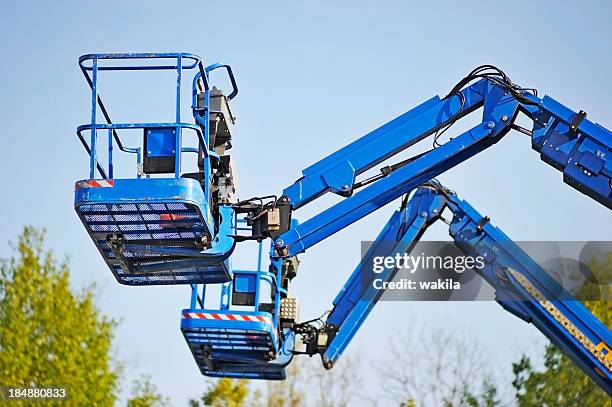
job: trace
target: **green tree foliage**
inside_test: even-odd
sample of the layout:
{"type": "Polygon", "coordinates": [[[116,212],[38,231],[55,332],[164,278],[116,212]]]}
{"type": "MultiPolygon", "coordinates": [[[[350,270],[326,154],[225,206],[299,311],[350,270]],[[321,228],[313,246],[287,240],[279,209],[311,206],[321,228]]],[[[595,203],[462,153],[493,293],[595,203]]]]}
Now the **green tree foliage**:
{"type": "MultiPolygon", "coordinates": [[[[513,364],[514,379],[513,383],[518,404],[522,407],[551,406],[560,407],[569,406],[586,406],[595,407],[599,406],[612,407],[612,402],[605,393],[566,356],[552,344],[548,344],[545,349],[544,370],[535,370],[529,357],[523,356],[518,362],[513,364]]],[[[602,301],[584,301],[585,306],[608,327],[612,326],[612,304],[609,300],[612,287],[608,284],[600,285],[586,284],[579,293],[582,298],[592,298],[593,290],[597,289],[602,301]]],[[[590,268],[596,278],[609,283],[609,274],[612,269],[612,254],[609,254],[605,259],[591,262],[590,268]]]]}
{"type": "Polygon", "coordinates": [[[406,402],[400,402],[400,407],[416,407],[416,403],[415,402],[412,398],[408,398],[408,401],[406,402]]]}
{"type": "Polygon", "coordinates": [[[249,394],[249,386],[247,380],[237,380],[226,378],[222,378],[213,383],[210,383],[209,387],[202,397],[200,401],[196,400],[190,400],[190,405],[193,407],[204,406],[219,407],[242,407],[247,405],[247,397],[249,394]]]}
{"type": "Polygon", "coordinates": [[[19,237],[14,256],[0,265],[0,384],[7,386],[38,387],[58,386],[66,387],[71,405],[113,405],[118,383],[118,369],[111,360],[110,352],[115,322],[103,316],[93,303],[93,289],[87,289],[77,294],[72,293],[69,284],[69,270],[66,262],[57,263],[51,252],[42,250],[44,233],[28,227],[19,237]]]}
{"type": "Polygon", "coordinates": [[[132,389],[132,396],[127,403],[127,407],[160,407],[170,405],[167,399],[159,393],[156,387],[152,382],[150,376],[145,376],[142,378],[134,382],[132,389]]]}
{"type": "Polygon", "coordinates": [[[444,407],[454,407],[455,405],[469,407],[494,407],[499,406],[501,402],[498,398],[496,387],[489,377],[485,377],[482,384],[482,388],[479,393],[474,394],[474,392],[468,386],[464,384],[461,390],[461,396],[458,404],[454,404],[451,400],[444,400],[444,407]]]}

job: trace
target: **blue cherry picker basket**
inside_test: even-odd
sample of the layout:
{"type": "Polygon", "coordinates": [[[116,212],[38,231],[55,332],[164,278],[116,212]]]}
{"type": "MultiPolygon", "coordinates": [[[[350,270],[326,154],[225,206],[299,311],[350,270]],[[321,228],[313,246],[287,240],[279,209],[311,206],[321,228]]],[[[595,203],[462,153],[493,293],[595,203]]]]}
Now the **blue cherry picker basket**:
{"type": "Polygon", "coordinates": [[[210,143],[210,99],[209,72],[218,68],[226,68],[234,89],[227,101],[238,93],[230,66],[215,64],[204,68],[199,56],[182,53],[147,53],[143,54],[94,54],[82,56],[79,60],[80,67],[92,91],[91,102],[91,123],[77,127],[77,135],[89,155],[89,178],[76,182],[74,207],[87,232],[118,282],[129,285],[190,284],[222,283],[232,279],[229,257],[234,248],[235,215],[230,205],[218,205],[211,211],[211,186],[212,169],[221,159],[215,151],[214,142],[210,143]],[[147,71],[174,70],[177,76],[175,121],[159,123],[113,123],[99,95],[99,75],[105,71],[147,71]],[[194,71],[191,93],[194,124],[181,122],[181,79],[189,69],[194,71]],[[136,170],[127,176],[116,177],[118,170],[115,156],[120,154],[125,164],[125,157],[136,157],[136,170]],[[141,143],[127,147],[126,142],[130,132],[141,143]],[[98,121],[100,112],[104,117],[104,124],[98,121]],[[190,162],[191,172],[183,171],[190,162]]]}
{"type": "Polygon", "coordinates": [[[114,180],[89,180],[77,182],[76,186],[75,209],[98,250],[118,281],[123,284],[134,285],[159,284],[216,283],[228,281],[230,277],[229,252],[216,256],[202,257],[203,242],[211,242],[211,234],[205,217],[210,216],[201,187],[197,181],[190,179],[118,179],[114,180]]]}
{"type": "MultiPolygon", "coordinates": [[[[279,349],[279,315],[280,291],[275,274],[268,271],[234,271],[233,280],[221,286],[221,299],[219,308],[205,308],[203,304],[207,286],[202,286],[202,295],[198,296],[198,286],[192,286],[191,307],[182,311],[181,330],[201,373],[207,376],[275,380],[285,379],[285,367],[293,356],[291,349],[279,349]]],[[[285,339],[284,344],[294,343],[285,339]]]]}
{"type": "Polygon", "coordinates": [[[271,313],[265,312],[234,312],[230,311],[202,312],[198,310],[183,310],[181,328],[195,358],[200,366],[206,365],[205,359],[218,359],[237,362],[260,361],[265,361],[273,359],[276,353],[276,336],[271,313]]]}

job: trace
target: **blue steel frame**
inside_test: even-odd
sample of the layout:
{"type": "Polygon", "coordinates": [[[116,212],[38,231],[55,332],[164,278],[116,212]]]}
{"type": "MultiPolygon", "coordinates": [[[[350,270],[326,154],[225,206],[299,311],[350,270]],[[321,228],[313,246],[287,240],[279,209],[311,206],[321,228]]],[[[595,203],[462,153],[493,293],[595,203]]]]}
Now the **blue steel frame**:
{"type": "MultiPolygon", "coordinates": [[[[202,224],[207,225],[209,221],[205,219],[207,213],[202,213],[208,204],[200,184],[195,180],[187,178],[149,179],[145,180],[129,179],[115,179],[113,188],[78,188],[79,183],[88,184],[88,180],[79,182],[75,193],[78,214],[87,229],[106,224],[108,218],[114,218],[106,212],[97,211],[91,212],[83,210],[84,206],[94,207],[111,206],[119,207],[126,205],[125,191],[130,191],[130,204],[135,207],[139,205],[147,206],[166,203],[171,199],[170,203],[174,205],[179,202],[193,207],[197,207],[202,224]],[[99,218],[103,213],[107,213],[104,220],[89,220],[85,218],[93,214],[99,218]]],[[[126,240],[122,247],[122,252],[178,256],[180,259],[129,266],[131,273],[124,270],[122,277],[134,277],[148,273],[167,271],[169,266],[173,269],[196,267],[209,267],[225,263],[224,271],[219,270],[224,277],[208,280],[210,282],[226,281],[231,277],[230,254],[234,251],[235,243],[231,237],[235,232],[235,215],[231,206],[219,206],[220,221],[217,228],[217,233],[210,248],[204,250],[192,247],[181,247],[177,242],[163,246],[137,240],[126,240]]],[[[130,229],[142,224],[163,223],[165,222],[139,218],[135,220],[114,220],[122,225],[128,226],[128,230],[122,233],[137,234],[150,233],[141,229],[130,229]]],[[[119,259],[119,255],[109,258],[98,241],[102,232],[89,231],[93,239],[108,265],[113,269],[113,261],[119,259]]],[[[148,213],[167,213],[167,210],[149,210],[148,213]]],[[[155,284],[179,284],[171,279],[164,283],[160,282],[155,284]]],[[[182,222],[190,224],[197,220],[190,218],[182,222]]],[[[151,232],[159,234],[164,230],[155,230],[151,232]]],[[[196,232],[193,224],[189,231],[196,232]]],[[[127,216],[117,212],[120,218],[127,216]]]]}
{"type": "Polygon", "coordinates": [[[206,153],[205,160],[209,159],[208,143],[209,135],[208,126],[204,126],[204,135],[199,127],[192,124],[181,122],[181,89],[183,70],[198,69],[207,93],[209,88],[208,80],[201,58],[196,55],[184,53],[126,53],[122,54],[89,54],[79,57],[79,66],[92,91],[91,102],[91,124],[79,126],[77,130],[77,135],[90,156],[90,179],[94,179],[96,168],[103,179],[113,178],[112,154],[114,140],[121,151],[137,155],[137,164],[140,164],[141,154],[140,148],[124,147],[116,131],[122,129],[165,128],[174,127],[176,136],[175,178],[180,178],[181,152],[199,152],[193,148],[182,148],[182,128],[188,128],[194,130],[203,149],[206,153]],[[109,114],[98,92],[98,74],[102,71],[145,71],[148,70],[175,70],[177,74],[175,111],[175,122],[169,123],[135,123],[113,124],[109,114]],[[109,145],[108,175],[96,159],[97,129],[108,129],[109,145]],[[141,59],[156,60],[174,60],[174,64],[131,65],[127,66],[100,66],[100,61],[121,60],[143,60],[141,59]],[[107,124],[101,124],[97,122],[97,112],[99,106],[107,124]],[[82,134],[83,130],[90,130],[90,141],[88,146],[82,134]],[[184,60],[191,62],[184,64],[184,60]],[[91,60],[91,65],[86,64],[91,60]]]}
{"type": "MultiPolygon", "coordinates": [[[[210,99],[210,73],[218,69],[225,69],[233,89],[228,96],[229,101],[239,93],[232,69],[229,65],[217,63],[204,67],[202,60],[199,56],[187,53],[115,53],[111,54],[89,54],[79,57],[79,66],[92,91],[91,102],[91,123],[77,127],[77,136],[90,156],[90,179],[94,179],[96,168],[103,179],[113,179],[113,167],[112,160],[114,140],[120,151],[137,155],[137,164],[140,164],[142,152],[140,148],[133,148],[124,146],[115,130],[153,128],[176,128],[176,146],[182,146],[182,129],[192,130],[196,133],[199,144],[204,152],[206,181],[210,181],[209,177],[210,157],[218,158],[218,154],[208,149],[210,136],[209,129],[210,109],[208,108],[210,99]],[[112,123],[110,116],[98,92],[98,76],[100,71],[146,71],[148,70],[175,70],[177,74],[175,110],[175,122],[167,123],[124,123],[120,124],[112,123]],[[192,82],[192,109],[197,125],[181,122],[181,93],[183,70],[197,69],[192,82]],[[108,166],[108,174],[98,162],[96,157],[97,131],[99,130],[108,130],[109,143],[108,166]],[[119,60],[141,60],[139,59],[158,60],[174,60],[173,64],[132,65],[122,66],[101,66],[100,61],[119,60]],[[200,84],[203,88],[205,99],[205,108],[197,108],[197,95],[200,84]],[[107,124],[97,123],[97,114],[98,106],[107,124]],[[83,134],[85,130],[90,130],[90,141],[88,146],[83,134]],[[86,62],[91,61],[91,66],[86,62]]],[[[182,147],[176,150],[174,177],[180,178],[181,153],[198,153],[198,148],[182,147]]]]}
{"type": "MultiPolygon", "coordinates": [[[[277,274],[262,269],[262,260],[263,242],[258,242],[258,257],[256,270],[234,270],[234,275],[252,275],[256,276],[255,292],[255,303],[253,311],[234,311],[248,315],[255,315],[260,312],[259,308],[260,304],[260,283],[262,280],[267,282],[273,290],[275,308],[273,314],[273,326],[278,326],[278,318],[280,311],[280,300],[282,294],[286,294],[286,290],[282,288],[280,284],[282,271],[282,261],[279,259],[274,259],[271,263],[277,274]]],[[[204,302],[207,284],[202,284],[200,290],[202,291],[198,294],[198,284],[191,284],[190,309],[200,312],[214,312],[218,310],[228,310],[230,306],[233,280],[222,284],[220,301],[218,309],[208,309],[204,308],[204,302]]],[[[273,251],[273,245],[270,249],[270,256],[273,251]]],[[[276,348],[278,349],[278,343],[275,343],[276,348]]]]}
{"type": "Polygon", "coordinates": [[[498,228],[487,222],[483,225],[479,225],[483,217],[468,202],[453,198],[447,203],[454,216],[448,231],[455,243],[466,255],[477,256],[485,256],[488,260],[480,275],[498,291],[497,300],[502,307],[527,322],[531,322],[544,334],[596,383],[610,395],[612,395],[612,332],[600,321],[579,301],[566,291],[544,270],[507,236],[498,228]],[[602,346],[599,354],[608,360],[607,364],[592,354],[588,348],[581,344],[576,335],[571,333],[569,328],[554,318],[543,303],[526,290],[520,283],[513,272],[517,272],[527,279],[566,319],[578,329],[578,336],[582,336],[595,347],[602,346]],[[507,270],[500,274],[499,270],[507,270]]]}
{"type": "Polygon", "coordinates": [[[301,178],[282,192],[296,210],[328,192],[350,196],[284,233],[276,241],[277,247],[286,249],[286,256],[294,256],[401,196],[416,187],[475,155],[494,144],[512,129],[514,120],[520,111],[535,122],[532,132],[533,148],[540,152],[543,160],[563,172],[565,182],[612,209],[612,132],[584,118],[571,128],[578,114],[547,96],[541,99],[528,93],[524,95],[530,102],[520,101],[503,88],[484,78],[460,91],[461,97],[454,96],[443,98],[436,96],[352,143],[305,169],[301,178]],[[413,160],[359,192],[352,194],[356,176],[438,131],[451,120],[461,118],[482,107],[482,122],[440,146],[417,156],[413,160]]]}
{"type": "MultiPolygon", "coordinates": [[[[542,99],[525,92],[522,102],[489,80],[483,79],[447,98],[436,96],[304,170],[302,178],[283,191],[295,211],[329,191],[349,197],[301,224],[292,221],[290,229],[276,240],[273,247],[284,251],[271,250],[270,258],[280,274],[282,257],[294,256],[420,185],[496,143],[511,129],[518,113],[522,112],[534,121],[532,131],[521,130],[532,138],[532,145],[544,161],[563,172],[565,182],[612,209],[612,150],[612,133],[547,96],[542,99]],[[358,193],[352,194],[357,176],[438,131],[451,121],[465,116],[483,107],[482,122],[446,143],[415,158],[358,193]]],[[[92,90],[91,124],[78,127],[77,135],[90,155],[90,178],[94,178],[97,169],[102,178],[113,178],[112,152],[114,139],[121,151],[136,154],[138,165],[141,159],[141,149],[123,146],[115,130],[150,127],[172,127],[176,128],[177,146],[181,146],[182,128],[194,130],[205,153],[206,186],[210,179],[210,158],[217,156],[209,149],[209,73],[216,69],[226,69],[233,87],[229,100],[238,93],[230,66],[217,64],[204,68],[200,58],[192,54],[160,53],[155,54],[94,54],[81,56],[79,64],[92,90]],[[150,70],[177,69],[176,121],[172,123],[143,123],[113,124],[97,92],[98,72],[105,70],[150,70]],[[182,69],[194,69],[192,110],[197,126],[181,122],[180,109],[182,69]],[[111,59],[156,59],[176,60],[172,65],[100,66],[100,61],[111,59]],[[96,158],[97,130],[108,130],[109,158],[107,174],[96,158]],[[200,83],[205,92],[205,108],[197,108],[197,94],[200,83]],[[108,123],[97,124],[97,105],[108,123]],[[81,133],[90,130],[89,146],[81,133]]],[[[500,242],[505,246],[496,259],[499,264],[517,269],[533,284],[544,290],[542,281],[549,278],[498,229],[484,225],[484,236],[476,240],[465,239],[465,228],[472,231],[482,217],[466,203],[422,195],[410,208],[404,208],[403,221],[397,212],[378,238],[398,235],[397,250],[408,251],[430,223],[436,220],[433,209],[440,213],[440,205],[444,205],[456,213],[450,232],[459,247],[470,253],[500,242]],[[423,205],[428,208],[427,216],[421,217],[415,208],[423,205]]],[[[499,290],[504,290],[517,298],[499,302],[509,311],[532,322],[559,346],[588,374],[610,394],[610,376],[595,375],[598,359],[588,354],[533,300],[523,303],[517,302],[518,295],[528,295],[511,275],[503,283],[493,274],[483,274],[484,278],[499,290]]],[[[323,360],[333,364],[376,302],[356,302],[354,287],[357,280],[352,277],[336,300],[334,310],[328,320],[331,325],[346,326],[334,339],[323,360]]],[[[585,331],[590,340],[610,343],[610,332],[577,302],[560,301],[555,304],[568,319],[585,331]]],[[[176,149],[175,178],[180,177],[181,154],[197,152],[195,148],[176,149]]],[[[231,283],[224,283],[221,309],[228,308],[231,283]]],[[[203,303],[197,292],[197,285],[192,285],[192,308],[203,303]]],[[[274,326],[278,325],[281,288],[276,291],[277,299],[274,326]]],[[[281,274],[274,278],[277,285],[281,274]]]]}
{"type": "Polygon", "coordinates": [[[394,212],[345,284],[333,302],[334,307],[330,313],[326,322],[329,326],[339,330],[336,336],[330,341],[322,358],[324,366],[329,369],[335,364],[376,304],[383,292],[374,288],[372,284],[374,280],[391,281],[396,273],[396,269],[386,268],[379,274],[371,273],[372,256],[393,256],[397,253],[409,253],[429,226],[438,219],[447,204],[443,196],[420,190],[411,198],[408,205],[394,212]]]}
{"type": "MultiPolygon", "coordinates": [[[[234,276],[256,275],[253,311],[237,310],[230,310],[233,279],[221,285],[220,303],[218,308],[204,308],[207,284],[202,284],[200,289],[198,284],[191,285],[190,309],[185,309],[181,313],[213,313],[220,314],[229,313],[244,316],[254,316],[269,315],[272,321],[272,331],[268,331],[268,325],[263,323],[239,321],[215,320],[196,320],[182,318],[181,323],[181,330],[188,330],[194,328],[201,328],[205,325],[208,330],[226,329],[231,324],[232,335],[239,335],[241,330],[244,330],[245,342],[257,331],[270,333],[275,359],[271,361],[264,361],[254,356],[239,354],[232,349],[226,349],[223,345],[217,349],[213,346],[209,363],[215,366],[212,370],[206,363],[202,364],[196,359],[202,373],[208,376],[217,377],[240,377],[256,379],[281,380],[285,378],[284,368],[293,358],[294,334],[289,330],[284,330],[282,344],[278,333],[281,295],[287,293],[280,285],[282,270],[282,259],[273,260],[273,269],[276,273],[262,269],[262,242],[260,242],[257,266],[257,270],[234,270],[234,276]],[[274,311],[270,313],[261,311],[260,284],[262,280],[270,284],[273,295],[274,311]]],[[[185,337],[189,344],[189,335],[185,334],[185,337]]],[[[270,252],[274,249],[272,245],[270,252]]]]}
{"type": "MultiPolygon", "coordinates": [[[[174,129],[176,147],[173,178],[178,183],[181,176],[181,157],[183,153],[197,153],[202,149],[204,156],[204,195],[193,202],[189,200],[195,191],[185,187],[196,183],[180,179],[181,185],[172,183],[168,180],[151,179],[143,183],[136,183],[133,179],[116,180],[113,188],[78,188],[84,181],[78,182],[75,197],[76,206],[101,203],[121,204],[126,186],[134,196],[136,203],[154,202],[153,197],[162,202],[170,197],[176,202],[181,196],[199,206],[209,231],[219,230],[211,248],[203,251],[196,248],[175,247],[171,245],[159,246],[134,242],[123,245],[124,249],[140,253],[177,256],[183,259],[165,263],[145,264],[138,266],[138,272],[150,272],[167,271],[167,267],[178,269],[210,265],[223,262],[229,267],[229,256],[235,247],[231,236],[235,227],[235,214],[230,206],[220,206],[221,225],[211,224],[209,204],[210,200],[210,158],[220,158],[215,151],[209,150],[209,122],[210,116],[209,101],[210,85],[209,74],[216,69],[225,69],[233,87],[229,99],[237,95],[238,91],[231,67],[223,64],[215,64],[205,67],[199,55],[185,53],[126,53],[122,54],[89,54],[79,57],[79,66],[91,89],[91,122],[77,127],[77,135],[90,157],[89,179],[94,179],[97,171],[102,179],[114,179],[113,157],[114,143],[122,153],[136,154],[136,161],[139,168],[143,156],[141,147],[129,147],[124,145],[116,131],[120,130],[154,128],[174,129]],[[98,91],[100,71],[147,71],[151,70],[175,70],[176,77],[175,122],[162,123],[113,123],[98,91]],[[181,122],[181,89],[184,70],[196,70],[192,83],[192,113],[197,124],[181,122]],[[97,159],[97,139],[99,130],[108,131],[108,155],[107,172],[97,159]],[[182,146],[183,130],[194,131],[200,148],[182,146]],[[205,103],[203,107],[198,107],[197,102],[198,91],[204,91],[205,103]],[[97,118],[98,108],[102,114],[106,123],[99,123],[97,118]],[[150,64],[127,63],[127,61],[151,60],[150,64]],[[166,196],[159,196],[162,191],[168,192],[168,187],[176,188],[166,196]],[[90,139],[88,145],[84,131],[89,131],[90,139]]],[[[88,222],[79,214],[89,231],[88,222]]],[[[134,179],[142,177],[139,170],[134,179]]],[[[169,280],[162,284],[174,284],[169,280]]],[[[231,269],[225,273],[230,277],[231,269]]]]}
{"type": "Polygon", "coordinates": [[[322,355],[324,366],[331,369],[369,314],[384,291],[374,289],[371,283],[375,278],[390,282],[397,270],[390,267],[375,275],[371,271],[371,257],[409,253],[429,226],[440,219],[445,207],[454,215],[449,227],[449,233],[458,248],[468,256],[482,256],[487,260],[484,268],[478,272],[496,291],[497,300],[503,308],[524,320],[532,323],[566,354],[592,379],[610,395],[612,391],[612,372],[610,368],[612,337],[611,331],[569,293],[561,288],[554,279],[499,229],[487,222],[483,224],[484,217],[465,201],[458,199],[452,191],[439,192],[443,188],[437,184],[439,188],[424,186],[418,188],[405,207],[394,213],[334,301],[334,307],[325,323],[338,330],[322,355]],[[572,323],[594,348],[599,348],[601,359],[594,356],[588,348],[581,344],[576,335],[551,315],[544,304],[527,291],[512,273],[499,270],[513,270],[524,276],[563,316],[572,323]],[[607,358],[608,365],[602,361],[607,358]]]}
{"type": "MultiPolygon", "coordinates": [[[[486,79],[482,79],[443,99],[436,96],[305,169],[301,178],[282,192],[294,211],[329,192],[344,196],[343,200],[300,224],[295,223],[274,242],[278,252],[272,254],[274,258],[295,256],[344,228],[496,143],[512,129],[531,136],[533,149],[539,152],[542,160],[562,172],[566,183],[612,209],[612,132],[588,120],[582,111],[576,113],[548,96],[540,98],[524,90],[520,100],[502,87],[486,79]],[[353,194],[357,176],[444,128],[448,124],[465,116],[482,107],[482,122],[440,146],[415,157],[378,178],[368,187],[353,194]],[[513,123],[520,112],[533,121],[533,128],[529,130],[518,127],[513,123]]],[[[407,252],[431,223],[436,220],[444,206],[468,214],[462,219],[472,218],[471,226],[475,227],[482,217],[464,202],[456,206],[442,197],[419,193],[413,197],[411,206],[395,214],[382,232],[371,250],[407,252]],[[393,249],[383,245],[382,241],[399,232],[397,246],[393,249]]],[[[343,327],[332,340],[323,356],[323,363],[328,368],[332,366],[374,306],[376,301],[363,301],[360,277],[362,262],[334,302],[335,307],[328,319],[329,327],[343,327]]],[[[532,322],[610,394],[610,374],[597,374],[605,366],[586,351],[532,298],[529,302],[499,301],[506,309],[532,322]]],[[[542,289],[543,282],[554,283],[545,273],[500,231],[489,226],[485,228],[488,243],[504,244],[504,256],[498,257],[501,264],[515,267],[533,284],[542,289]]],[[[556,305],[567,318],[582,329],[590,340],[610,345],[610,332],[578,302],[556,301],[556,305]]],[[[451,234],[463,251],[469,248],[453,228],[458,228],[456,223],[451,226],[451,234]]],[[[484,274],[483,278],[500,290],[505,289],[495,275],[484,274]]],[[[389,279],[394,273],[386,269],[382,276],[389,279]]],[[[517,281],[505,290],[517,290],[517,281]]]]}

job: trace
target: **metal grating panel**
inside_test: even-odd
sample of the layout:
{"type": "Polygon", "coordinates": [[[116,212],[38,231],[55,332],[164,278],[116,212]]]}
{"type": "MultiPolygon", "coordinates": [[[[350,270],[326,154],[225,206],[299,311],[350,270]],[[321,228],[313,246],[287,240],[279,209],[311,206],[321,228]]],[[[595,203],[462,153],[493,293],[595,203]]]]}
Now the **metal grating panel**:
{"type": "Polygon", "coordinates": [[[198,206],[187,202],[131,203],[102,203],[77,205],[76,209],[82,221],[104,259],[119,282],[129,285],[197,284],[220,283],[229,280],[229,268],[228,261],[213,265],[208,264],[200,266],[191,263],[189,267],[181,267],[178,258],[166,253],[154,253],[133,249],[122,249],[120,253],[113,252],[107,238],[111,234],[120,234],[126,244],[150,244],[160,248],[199,248],[198,244],[203,237],[211,238],[198,206]],[[141,271],[136,267],[143,264],[156,265],[163,271],[141,271]]]}
{"type": "Polygon", "coordinates": [[[271,336],[268,332],[259,330],[216,328],[209,328],[200,327],[196,328],[183,328],[183,333],[195,357],[201,354],[202,350],[207,346],[211,348],[213,352],[220,351],[229,351],[237,354],[241,352],[251,355],[260,355],[265,358],[269,352],[274,352],[274,346],[271,336]]]}
{"type": "Polygon", "coordinates": [[[279,366],[271,367],[259,364],[234,364],[220,362],[213,365],[214,369],[209,369],[206,364],[198,364],[200,370],[203,375],[211,377],[220,378],[226,377],[231,378],[256,379],[271,380],[284,380],[286,377],[285,369],[279,366]]]}

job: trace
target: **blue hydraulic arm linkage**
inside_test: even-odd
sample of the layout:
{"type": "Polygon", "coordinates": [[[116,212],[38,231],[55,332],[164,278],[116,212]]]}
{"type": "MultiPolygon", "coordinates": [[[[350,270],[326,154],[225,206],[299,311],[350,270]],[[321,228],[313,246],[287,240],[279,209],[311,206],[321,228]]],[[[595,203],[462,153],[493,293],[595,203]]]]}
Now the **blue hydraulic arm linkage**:
{"type": "Polygon", "coordinates": [[[523,88],[511,82],[507,75],[497,68],[486,65],[477,68],[462,80],[443,98],[436,96],[305,169],[301,178],[285,189],[279,203],[288,206],[291,213],[328,192],[344,196],[343,200],[295,227],[290,227],[286,218],[280,234],[272,234],[280,257],[295,256],[333,234],[496,143],[512,129],[531,136],[533,149],[540,153],[541,159],[561,171],[565,182],[612,209],[612,132],[588,120],[584,111],[575,112],[547,96],[539,98],[536,90],[523,88]],[[433,134],[434,148],[395,164],[382,167],[379,174],[363,180],[356,180],[359,175],[433,134]],[[455,122],[482,107],[482,120],[476,126],[442,144],[437,143],[440,136],[455,122]],[[515,120],[521,112],[534,123],[531,130],[516,125],[515,120]]]}
{"type": "MultiPolygon", "coordinates": [[[[363,282],[362,270],[373,254],[409,252],[429,225],[438,219],[443,209],[450,209],[455,214],[450,231],[457,247],[467,253],[498,249],[487,254],[492,262],[481,274],[502,295],[497,299],[504,308],[534,325],[546,335],[607,392],[611,394],[610,373],[612,360],[610,331],[569,294],[551,298],[555,282],[547,274],[500,231],[483,222],[483,218],[466,203],[457,200],[432,179],[495,144],[512,129],[530,137],[542,160],[562,172],[565,182],[612,210],[612,132],[587,119],[584,111],[575,112],[547,96],[540,98],[536,90],[518,86],[502,71],[489,64],[475,69],[455,85],[445,97],[436,96],[305,169],[301,178],[284,190],[281,197],[264,204],[261,199],[243,208],[253,232],[251,239],[273,238],[274,244],[271,261],[283,261],[282,279],[284,288],[295,275],[296,256],[335,233],[424,184],[408,204],[393,216],[334,303],[334,307],[322,330],[312,321],[293,324],[294,333],[305,338],[308,354],[321,353],[325,367],[331,368],[382,294],[363,282]],[[292,218],[294,212],[328,192],[343,196],[342,200],[301,223],[292,218]],[[483,112],[481,121],[470,129],[444,143],[439,142],[441,136],[455,123],[479,109],[483,112]],[[433,148],[390,165],[383,162],[422,141],[432,136],[433,148]],[[532,122],[531,130],[515,124],[520,113],[532,122]],[[373,175],[365,173],[380,164],[380,173],[373,175]],[[398,242],[389,246],[388,241],[398,242]]],[[[391,279],[396,271],[386,269],[378,278],[391,279]]],[[[290,325],[295,321],[293,313],[286,321],[290,325]]]]}
{"type": "MultiPolygon", "coordinates": [[[[446,208],[451,211],[453,217],[449,224],[449,233],[457,247],[466,255],[486,258],[484,268],[474,270],[495,289],[496,300],[507,310],[522,319],[533,324],[542,332],[594,381],[610,395],[612,391],[612,333],[577,300],[560,286],[555,280],[498,228],[494,226],[468,203],[460,199],[451,191],[434,181],[419,187],[410,199],[403,204],[399,211],[394,213],[334,301],[334,306],[322,327],[316,329],[316,335],[308,335],[307,349],[309,354],[320,353],[325,367],[331,369],[385,291],[381,282],[390,282],[397,272],[396,268],[386,268],[380,273],[372,273],[372,256],[392,256],[410,252],[428,227],[438,220],[444,220],[441,215],[446,208]]],[[[309,333],[307,327],[297,325],[296,331],[309,333]]]]}
{"type": "MultiPolygon", "coordinates": [[[[91,121],[77,128],[77,135],[89,157],[89,176],[75,183],[74,207],[87,232],[119,283],[130,285],[184,284],[192,286],[191,307],[182,311],[181,328],[202,374],[217,377],[282,379],[293,354],[295,334],[316,341],[315,353],[321,353],[326,367],[332,366],[381,295],[368,288],[362,292],[359,272],[373,253],[409,252],[430,224],[447,208],[455,214],[450,230],[457,246],[466,253],[482,251],[503,243],[482,276],[505,297],[498,300],[506,309],[537,326],[610,394],[610,332],[576,301],[547,300],[549,278],[499,230],[480,222],[478,213],[431,180],[496,143],[512,129],[529,136],[541,159],[562,172],[564,181],[612,210],[612,132],[588,120],[584,111],[575,112],[547,96],[539,98],[536,90],[515,85],[505,73],[492,65],[479,66],[464,78],[443,98],[436,96],[305,169],[301,178],[277,196],[271,195],[237,201],[231,149],[234,119],[228,103],[239,92],[230,66],[223,64],[205,65],[199,56],[183,53],[131,53],[127,54],[90,54],[79,57],[79,65],[91,89],[91,121]],[[307,323],[297,323],[297,300],[289,296],[289,286],[298,269],[297,255],[351,224],[425,183],[389,222],[337,299],[323,331],[307,323]],[[145,123],[135,122],[113,123],[99,93],[100,77],[104,72],[166,70],[176,74],[174,121],[145,123]],[[232,269],[231,257],[237,244],[246,240],[262,241],[271,238],[270,267],[253,271],[232,269]],[[341,201],[300,224],[292,213],[328,192],[344,197],[341,201]],[[481,108],[483,117],[477,126],[441,144],[440,136],[456,122],[481,108]],[[431,136],[434,148],[390,165],[382,163],[431,136]],[[190,79],[193,123],[184,122],[181,113],[184,78],[190,79]],[[232,89],[227,95],[212,85],[211,72],[226,72],[232,89]],[[221,288],[220,307],[205,308],[203,298],[208,286],[221,288]],[[130,171],[119,171],[115,153],[133,154],[137,165],[130,171]],[[531,129],[520,127],[515,122],[520,112],[533,122],[531,129]],[[373,177],[366,173],[379,165],[385,165],[373,177]],[[259,296],[262,284],[271,293],[259,296]],[[127,144],[128,133],[138,137],[127,144]],[[375,300],[362,301],[365,293],[375,300]]],[[[378,278],[391,279],[395,271],[386,269],[378,278]]]]}

